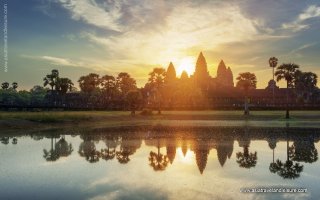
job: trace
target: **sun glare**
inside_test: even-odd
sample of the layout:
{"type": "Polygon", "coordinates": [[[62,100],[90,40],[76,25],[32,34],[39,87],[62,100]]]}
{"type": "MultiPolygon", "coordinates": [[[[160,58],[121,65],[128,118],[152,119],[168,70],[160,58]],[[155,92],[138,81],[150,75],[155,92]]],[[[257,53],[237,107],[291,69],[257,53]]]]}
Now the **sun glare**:
{"type": "Polygon", "coordinates": [[[186,71],[189,76],[192,75],[195,69],[195,67],[194,58],[190,57],[186,57],[182,59],[181,60],[178,64],[177,67],[177,76],[180,76],[183,71],[186,71]]]}

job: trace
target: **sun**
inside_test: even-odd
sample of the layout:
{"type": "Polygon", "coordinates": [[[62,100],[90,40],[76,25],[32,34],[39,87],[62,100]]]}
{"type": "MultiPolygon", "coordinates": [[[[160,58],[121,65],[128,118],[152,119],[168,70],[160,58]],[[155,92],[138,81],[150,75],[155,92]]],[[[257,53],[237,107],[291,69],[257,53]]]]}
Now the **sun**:
{"type": "Polygon", "coordinates": [[[186,58],[182,58],[179,63],[178,61],[177,70],[177,75],[180,76],[183,71],[186,71],[189,76],[193,74],[195,69],[195,67],[194,58],[190,57],[184,57],[186,58]]]}

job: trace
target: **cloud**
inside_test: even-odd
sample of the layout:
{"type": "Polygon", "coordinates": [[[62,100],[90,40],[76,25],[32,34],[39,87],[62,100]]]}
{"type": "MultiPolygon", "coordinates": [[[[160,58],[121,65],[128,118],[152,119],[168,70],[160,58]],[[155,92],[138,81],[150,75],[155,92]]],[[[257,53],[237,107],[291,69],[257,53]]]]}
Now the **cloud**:
{"type": "Polygon", "coordinates": [[[312,5],[311,5],[300,14],[299,15],[295,20],[289,23],[286,23],[282,24],[282,28],[285,29],[289,29],[295,32],[310,28],[310,25],[305,23],[306,20],[320,16],[320,6],[312,5]]]}
{"type": "Polygon", "coordinates": [[[121,31],[122,27],[118,24],[117,20],[121,17],[120,8],[118,5],[117,1],[114,1],[114,5],[106,8],[100,7],[98,5],[95,1],[85,0],[59,0],[59,1],[64,8],[70,11],[73,20],[82,20],[87,23],[95,26],[103,28],[109,30],[117,31],[121,31]]]}
{"type": "Polygon", "coordinates": [[[21,55],[21,57],[30,59],[47,61],[48,63],[59,66],[68,67],[78,67],[91,69],[97,71],[109,71],[107,72],[113,71],[106,67],[106,66],[104,63],[96,60],[94,62],[89,60],[73,60],[65,58],[50,56],[44,55],[46,56],[37,56],[25,55],[21,55]]]}
{"type": "Polygon", "coordinates": [[[218,5],[208,5],[208,3],[204,3],[200,5],[195,5],[184,1],[180,1],[167,11],[161,11],[168,8],[160,3],[160,10],[156,4],[148,4],[148,9],[144,6],[131,8],[130,12],[126,11],[120,15],[124,17],[129,15],[133,16],[139,24],[131,23],[126,24],[126,29],[121,34],[104,36],[99,35],[93,32],[84,31],[81,35],[90,41],[105,47],[111,59],[120,59],[132,62],[136,61],[152,64],[164,64],[175,58],[180,58],[189,54],[198,53],[198,51],[215,48],[224,43],[251,40],[254,38],[259,39],[270,39],[265,35],[261,36],[257,29],[258,23],[244,16],[238,6],[226,3],[214,2],[218,5]],[[146,10],[146,8],[151,15],[162,16],[162,19],[154,19],[153,25],[145,22],[148,18],[145,20],[141,19],[146,10]],[[151,25],[154,29],[150,29],[151,25]]]}

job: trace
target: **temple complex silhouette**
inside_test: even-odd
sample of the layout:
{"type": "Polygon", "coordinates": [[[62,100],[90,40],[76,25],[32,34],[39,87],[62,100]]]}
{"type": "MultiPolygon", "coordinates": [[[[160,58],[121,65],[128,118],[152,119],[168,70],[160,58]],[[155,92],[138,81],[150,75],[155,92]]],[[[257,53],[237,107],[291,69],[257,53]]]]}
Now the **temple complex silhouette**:
{"type": "MultiPolygon", "coordinates": [[[[187,106],[179,105],[173,107],[177,107],[181,106],[184,108],[188,107],[203,108],[232,108],[239,107],[243,104],[244,92],[235,86],[234,77],[231,67],[228,67],[222,59],[217,67],[216,73],[216,77],[212,77],[209,73],[207,62],[204,54],[200,51],[195,66],[195,72],[189,77],[185,71],[182,73],[180,78],[176,78],[176,73],[174,65],[171,61],[166,71],[166,76],[165,82],[169,85],[175,85],[178,79],[183,82],[189,81],[189,84],[194,84],[193,92],[196,92],[196,88],[200,89],[202,94],[207,98],[206,102],[201,102],[201,105],[186,105],[187,106]]],[[[320,104],[320,99],[315,95],[307,101],[305,101],[303,96],[298,97],[294,88],[279,88],[274,80],[271,79],[268,84],[264,89],[249,89],[248,96],[250,99],[250,104],[255,107],[265,107],[282,108],[286,106],[287,102],[286,94],[288,93],[289,98],[288,99],[289,106],[296,108],[304,108],[313,107],[320,104]]],[[[168,106],[164,104],[164,108],[170,108],[169,102],[168,106]]]]}

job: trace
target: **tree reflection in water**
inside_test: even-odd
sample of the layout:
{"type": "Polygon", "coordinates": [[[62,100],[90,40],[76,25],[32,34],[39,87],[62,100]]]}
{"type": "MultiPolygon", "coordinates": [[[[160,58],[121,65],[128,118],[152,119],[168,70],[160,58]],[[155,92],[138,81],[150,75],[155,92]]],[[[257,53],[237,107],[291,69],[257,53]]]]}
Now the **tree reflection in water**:
{"type": "Polygon", "coordinates": [[[117,138],[111,135],[107,135],[104,140],[106,147],[107,148],[101,149],[101,158],[107,161],[110,160],[114,159],[116,154],[116,148],[118,144],[118,142],[117,138]]]}
{"type": "Polygon", "coordinates": [[[249,152],[250,140],[249,132],[247,127],[245,127],[244,134],[240,137],[239,142],[239,146],[242,147],[243,147],[243,152],[240,152],[236,153],[236,157],[237,159],[236,161],[239,165],[239,167],[248,169],[252,167],[255,167],[257,162],[257,154],[256,150],[254,153],[249,152]]]}
{"type": "MultiPolygon", "coordinates": [[[[156,147],[157,151],[152,151],[147,155],[148,159],[148,164],[155,171],[165,171],[171,162],[172,165],[176,155],[177,148],[181,148],[184,157],[188,150],[195,154],[195,162],[201,174],[205,171],[207,163],[212,149],[216,149],[217,155],[217,160],[222,168],[224,167],[228,158],[234,159],[240,168],[252,168],[256,166],[257,162],[257,152],[250,152],[249,149],[251,140],[266,140],[272,152],[272,161],[269,165],[269,171],[277,175],[286,179],[295,179],[299,177],[304,167],[300,162],[313,163],[318,160],[318,152],[314,143],[319,141],[320,135],[316,134],[319,129],[289,129],[289,127],[283,128],[255,128],[251,127],[227,128],[216,128],[205,129],[183,130],[185,131],[168,129],[162,130],[153,130],[148,132],[138,131],[120,131],[101,133],[97,134],[87,132],[80,135],[81,140],[78,152],[80,156],[90,163],[95,163],[102,159],[107,161],[115,159],[121,164],[125,164],[129,162],[135,153],[141,146],[143,139],[146,146],[156,147]],[[283,161],[275,158],[275,152],[277,145],[281,141],[286,142],[287,159],[283,161]],[[235,139],[243,149],[243,151],[237,152],[235,157],[231,158],[235,139]],[[100,140],[106,144],[98,150],[96,145],[100,145],[100,140]],[[161,153],[162,148],[166,148],[166,153],[161,153]],[[293,144],[289,145],[292,140],[293,144]]],[[[55,161],[62,157],[68,156],[72,154],[73,150],[72,144],[67,142],[65,137],[57,133],[51,133],[47,135],[39,133],[29,135],[34,141],[39,141],[45,138],[50,138],[51,144],[49,148],[43,150],[43,158],[47,161],[55,161]]],[[[20,136],[1,136],[0,140],[3,145],[16,144],[20,136]]]]}
{"type": "Polygon", "coordinates": [[[121,142],[119,151],[116,152],[116,156],[119,163],[124,164],[128,163],[130,161],[130,157],[129,156],[133,155],[136,151],[136,150],[140,148],[141,144],[141,140],[139,139],[133,139],[129,137],[125,136],[124,135],[121,139],[121,142]]]}
{"type": "Polygon", "coordinates": [[[291,160],[295,161],[308,163],[312,163],[318,160],[318,153],[316,148],[315,147],[314,142],[314,138],[312,137],[297,137],[299,138],[295,138],[294,141],[293,145],[290,147],[289,148],[289,156],[291,160]]]}
{"type": "Polygon", "coordinates": [[[92,140],[91,136],[87,136],[86,135],[82,136],[84,141],[80,144],[78,153],[81,157],[85,157],[86,160],[91,163],[95,163],[99,161],[100,153],[101,152],[97,151],[94,143],[92,140]]]}
{"type": "Polygon", "coordinates": [[[64,136],[60,137],[59,135],[52,135],[50,136],[51,140],[51,146],[50,150],[46,150],[46,149],[43,150],[44,154],[43,156],[46,160],[47,161],[55,161],[59,159],[61,157],[66,157],[70,155],[73,151],[72,145],[70,142],[70,144],[66,141],[64,136]],[[56,140],[57,138],[61,138],[60,139],[57,143],[56,140]]]}
{"type": "Polygon", "coordinates": [[[167,155],[164,155],[160,153],[160,149],[159,138],[157,140],[157,153],[152,151],[150,152],[149,157],[149,164],[154,170],[155,171],[161,171],[165,170],[168,165],[169,161],[169,159],[167,155]]]}
{"type": "Polygon", "coordinates": [[[300,163],[291,161],[289,155],[289,126],[287,122],[286,131],[285,129],[286,135],[287,145],[287,160],[284,162],[283,162],[278,159],[277,160],[275,163],[270,163],[269,169],[271,173],[276,173],[281,177],[285,179],[292,179],[299,178],[300,176],[300,174],[303,170],[303,165],[300,165],[300,163]]]}

